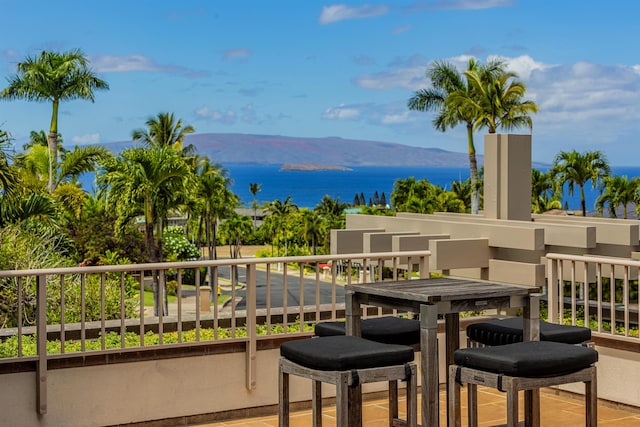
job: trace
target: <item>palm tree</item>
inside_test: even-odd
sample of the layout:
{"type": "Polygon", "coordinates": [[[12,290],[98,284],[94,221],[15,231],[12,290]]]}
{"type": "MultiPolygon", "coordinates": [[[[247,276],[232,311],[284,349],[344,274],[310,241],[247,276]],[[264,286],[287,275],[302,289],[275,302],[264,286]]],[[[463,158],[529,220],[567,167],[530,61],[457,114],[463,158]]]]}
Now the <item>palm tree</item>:
{"type": "Polygon", "coordinates": [[[311,242],[313,256],[317,254],[317,249],[318,243],[324,235],[324,223],[322,218],[317,211],[313,211],[305,210],[302,214],[302,226],[300,230],[301,236],[306,242],[311,242]]]}
{"type": "Polygon", "coordinates": [[[280,200],[275,200],[267,203],[265,210],[269,212],[270,216],[273,216],[278,227],[281,229],[285,247],[285,257],[287,253],[287,238],[285,225],[288,215],[298,210],[298,206],[292,202],[292,197],[288,196],[284,201],[280,200]]]}
{"type": "MultiPolygon", "coordinates": [[[[144,219],[145,242],[148,261],[153,262],[161,261],[163,257],[161,243],[162,239],[163,223],[169,210],[180,205],[195,187],[192,170],[181,154],[171,146],[159,146],[155,145],[148,148],[132,148],[121,152],[118,157],[106,162],[103,173],[98,177],[99,185],[108,190],[107,204],[118,212],[117,229],[121,233],[126,223],[139,215],[143,215],[144,219]]],[[[158,314],[160,303],[156,292],[155,313],[158,314]]],[[[158,289],[159,280],[154,273],[154,289],[158,289]]],[[[165,293],[165,312],[167,309],[166,291],[165,293]]]]}
{"type": "Polygon", "coordinates": [[[347,203],[340,202],[339,199],[334,199],[330,196],[325,194],[321,200],[314,209],[317,213],[323,216],[334,216],[338,217],[342,215],[344,210],[348,207],[347,203]]]}
{"type": "Polygon", "coordinates": [[[257,207],[258,207],[257,198],[256,200],[257,193],[261,191],[261,185],[258,183],[250,183],[249,185],[251,194],[253,195],[253,199],[252,206],[254,210],[253,223],[253,230],[255,231],[256,227],[257,207]]]}
{"type": "Polygon", "coordinates": [[[586,217],[586,204],[584,190],[584,185],[590,180],[593,188],[596,188],[604,177],[608,176],[610,172],[610,168],[605,155],[598,150],[581,153],[574,150],[570,152],[562,151],[556,155],[553,166],[550,172],[556,181],[560,189],[567,183],[570,197],[574,192],[575,185],[579,186],[582,215],[586,217]]]}
{"type": "Polygon", "coordinates": [[[234,214],[224,222],[221,226],[222,231],[225,235],[230,248],[230,254],[231,258],[239,258],[242,244],[245,238],[251,234],[252,230],[252,225],[250,217],[243,215],[234,214]]]}
{"type": "Polygon", "coordinates": [[[229,188],[231,181],[227,176],[226,170],[212,164],[208,159],[204,159],[196,170],[197,186],[195,197],[198,206],[197,210],[200,217],[200,225],[198,234],[200,235],[204,232],[208,250],[209,259],[217,259],[217,231],[219,221],[232,215],[235,207],[238,203],[238,198],[229,188]]]}
{"type": "Polygon", "coordinates": [[[532,213],[542,213],[554,209],[561,209],[562,205],[556,194],[556,186],[552,175],[550,171],[544,172],[534,168],[532,171],[532,213]]]}
{"type": "Polygon", "coordinates": [[[17,74],[9,78],[9,85],[0,94],[0,98],[9,100],[22,99],[29,101],[52,102],[52,116],[47,140],[50,153],[49,180],[49,193],[54,192],[54,172],[57,168],[58,152],[58,113],[60,101],[79,99],[94,101],[94,90],[109,90],[109,85],[98,77],[89,67],[89,61],[80,49],[67,52],[55,52],[43,51],[36,57],[27,57],[24,61],[17,64],[17,74]]]}
{"type": "MultiPolygon", "coordinates": [[[[80,147],[76,146],[72,151],[61,150],[62,155],[53,172],[53,181],[49,188],[54,193],[60,184],[64,182],[76,183],[78,178],[84,173],[96,171],[100,164],[112,156],[111,152],[106,148],[99,146],[88,146],[80,147]]],[[[16,163],[21,166],[29,176],[25,178],[32,188],[39,182],[38,186],[45,186],[48,184],[44,181],[49,177],[49,168],[51,163],[50,154],[48,147],[38,144],[32,144],[27,152],[16,156],[16,163]]]]}
{"type": "Polygon", "coordinates": [[[171,146],[176,150],[186,155],[194,150],[193,146],[184,147],[184,140],[187,135],[195,132],[195,128],[191,125],[183,126],[181,119],[175,120],[173,113],[158,113],[157,117],[152,117],[146,120],[147,129],[137,129],[132,132],[132,139],[135,141],[141,141],[149,145],[171,146]]]}
{"type": "Polygon", "coordinates": [[[640,177],[635,177],[629,180],[627,176],[620,176],[616,175],[609,177],[603,177],[604,191],[597,199],[595,203],[596,210],[602,214],[605,206],[608,205],[608,210],[612,218],[617,218],[616,210],[621,205],[623,209],[623,218],[627,219],[627,209],[629,204],[638,202],[638,191],[640,188],[640,177]]]}
{"type": "Polygon", "coordinates": [[[462,122],[466,126],[471,185],[472,185],[471,212],[476,215],[479,210],[480,198],[476,183],[478,179],[477,161],[473,133],[477,116],[474,110],[463,103],[455,104],[450,101],[450,97],[455,94],[465,96],[472,100],[475,96],[474,88],[469,81],[468,72],[478,72],[490,74],[504,71],[504,64],[500,61],[491,61],[484,65],[478,63],[475,59],[471,58],[468,63],[467,71],[463,76],[452,63],[444,61],[436,61],[426,70],[426,75],[431,81],[432,88],[417,90],[407,103],[410,110],[423,111],[435,111],[436,115],[433,120],[433,126],[443,132],[448,128],[453,128],[462,122]]]}
{"type": "Polygon", "coordinates": [[[474,117],[474,130],[487,126],[489,134],[495,133],[498,128],[508,130],[525,126],[532,129],[532,120],[530,114],[539,111],[536,103],[530,100],[523,100],[527,87],[518,78],[517,73],[504,71],[504,67],[499,67],[492,71],[485,68],[468,69],[465,73],[468,83],[471,87],[471,91],[457,91],[450,96],[447,101],[451,108],[459,108],[468,109],[474,117]]]}
{"type": "MultiPolygon", "coordinates": [[[[43,130],[38,131],[30,131],[29,142],[23,145],[22,150],[27,151],[34,146],[39,146],[48,147],[48,140],[46,132],[43,130]]],[[[58,132],[57,137],[57,149],[59,153],[67,152],[63,146],[63,141],[62,134],[58,132]]]]}
{"type": "Polygon", "coordinates": [[[8,132],[0,130],[0,193],[11,193],[15,188],[19,180],[19,171],[8,162],[13,158],[13,157],[9,150],[11,143],[11,138],[8,132]]]}
{"type": "Polygon", "coordinates": [[[456,194],[457,198],[463,201],[465,208],[470,207],[471,198],[472,194],[471,179],[467,179],[463,181],[461,180],[452,181],[451,186],[451,191],[456,194]]]}

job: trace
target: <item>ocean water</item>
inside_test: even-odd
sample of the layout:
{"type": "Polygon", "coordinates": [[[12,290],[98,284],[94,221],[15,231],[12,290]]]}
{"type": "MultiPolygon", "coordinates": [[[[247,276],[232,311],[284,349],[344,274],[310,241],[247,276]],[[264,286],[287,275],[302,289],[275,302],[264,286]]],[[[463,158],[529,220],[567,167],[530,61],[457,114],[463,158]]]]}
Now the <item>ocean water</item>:
{"type": "Polygon", "coordinates": [[[394,182],[399,179],[404,179],[414,176],[416,180],[427,179],[430,183],[450,188],[453,180],[466,180],[469,176],[469,168],[397,167],[352,167],[350,171],[280,171],[280,166],[268,165],[224,165],[233,181],[232,191],[240,197],[243,204],[250,205],[254,199],[249,190],[251,182],[260,184],[262,190],[255,196],[260,203],[276,200],[283,200],[291,196],[292,202],[301,207],[314,208],[326,194],[345,203],[352,203],[356,194],[363,193],[367,202],[374,197],[376,190],[381,198],[383,192],[389,203],[394,182]]]}
{"type": "MultiPolygon", "coordinates": [[[[292,202],[301,207],[313,208],[318,204],[325,194],[346,203],[352,203],[355,195],[363,193],[367,202],[377,191],[380,197],[384,193],[389,202],[394,182],[398,179],[414,177],[418,180],[425,178],[431,183],[450,189],[452,181],[465,180],[469,177],[469,167],[353,167],[351,171],[280,171],[280,166],[267,165],[226,164],[222,166],[229,171],[229,176],[233,180],[232,191],[240,197],[243,204],[248,207],[254,199],[248,188],[251,182],[261,184],[261,191],[256,195],[259,203],[276,200],[283,200],[291,196],[292,202]]],[[[630,177],[640,176],[640,167],[612,167],[612,174],[630,177]]],[[[573,197],[569,196],[566,189],[563,200],[563,206],[567,202],[569,209],[574,210],[580,209],[579,192],[577,186],[573,197]]],[[[599,194],[597,190],[592,189],[590,183],[585,188],[587,210],[594,210],[595,201],[599,194]]]]}

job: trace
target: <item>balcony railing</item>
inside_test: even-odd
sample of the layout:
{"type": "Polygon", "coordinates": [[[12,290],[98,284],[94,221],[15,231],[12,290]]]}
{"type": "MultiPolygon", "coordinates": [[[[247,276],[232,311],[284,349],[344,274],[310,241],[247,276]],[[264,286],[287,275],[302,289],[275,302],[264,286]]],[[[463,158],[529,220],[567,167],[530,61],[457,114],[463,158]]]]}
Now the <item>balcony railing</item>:
{"type": "Polygon", "coordinates": [[[552,322],[564,323],[565,319],[573,325],[580,324],[590,326],[596,336],[607,337],[639,343],[638,328],[640,321],[640,315],[638,309],[638,273],[640,266],[640,261],[630,259],[595,256],[577,256],[564,254],[550,253],[546,255],[548,262],[548,298],[549,318],[552,322]]]}
{"type": "Polygon", "coordinates": [[[4,303],[0,341],[14,343],[13,352],[0,355],[0,364],[35,362],[37,367],[38,413],[46,413],[46,381],[48,360],[102,354],[155,351],[159,349],[222,343],[232,341],[246,344],[246,387],[255,388],[257,341],[260,335],[293,335],[308,334],[312,324],[324,318],[336,319],[344,308],[343,285],[347,283],[394,280],[416,276],[427,277],[429,251],[234,259],[202,261],[26,270],[0,271],[0,287],[13,296],[4,303]],[[145,305],[145,294],[154,298],[154,306],[145,305]],[[170,289],[175,289],[175,297],[167,295],[170,289]]]}

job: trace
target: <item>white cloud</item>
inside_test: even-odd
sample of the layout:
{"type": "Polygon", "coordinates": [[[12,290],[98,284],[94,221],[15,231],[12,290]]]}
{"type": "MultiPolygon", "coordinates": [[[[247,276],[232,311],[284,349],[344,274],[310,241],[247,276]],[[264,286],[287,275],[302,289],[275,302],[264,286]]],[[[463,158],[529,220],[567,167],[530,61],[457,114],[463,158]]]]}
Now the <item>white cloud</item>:
{"type": "Polygon", "coordinates": [[[514,6],[514,0],[431,0],[429,1],[425,1],[419,2],[409,7],[410,10],[436,10],[440,9],[445,10],[474,10],[514,6]]]}
{"type": "Polygon", "coordinates": [[[388,114],[384,115],[381,119],[381,123],[387,125],[403,124],[404,123],[412,122],[413,120],[409,111],[408,110],[401,113],[393,114],[388,114]]]}
{"type": "Polygon", "coordinates": [[[249,57],[251,53],[252,52],[248,49],[244,48],[241,48],[237,49],[230,49],[224,50],[222,53],[224,61],[225,60],[244,59],[249,57]]]}
{"type": "Polygon", "coordinates": [[[237,114],[230,109],[223,111],[211,110],[206,106],[200,108],[195,111],[196,116],[199,118],[216,122],[229,125],[234,124],[237,120],[237,114]]]}
{"type": "Polygon", "coordinates": [[[104,55],[98,55],[91,58],[91,66],[98,72],[119,72],[142,71],[166,71],[167,66],[163,66],[156,63],[148,57],[141,55],[134,54],[126,56],[104,55]]]}
{"type": "Polygon", "coordinates": [[[318,21],[322,24],[330,24],[344,20],[368,18],[383,15],[389,13],[389,7],[382,5],[365,5],[357,7],[352,7],[342,4],[336,4],[338,5],[324,6],[318,21]]]}
{"type": "Polygon", "coordinates": [[[100,142],[100,134],[98,133],[91,133],[93,134],[89,134],[73,136],[71,139],[73,143],[85,145],[88,144],[96,144],[100,142]]]}
{"type": "Polygon", "coordinates": [[[360,111],[356,108],[352,107],[348,107],[343,104],[339,105],[341,106],[327,108],[324,112],[322,116],[323,119],[336,120],[357,120],[360,116],[360,111]]]}

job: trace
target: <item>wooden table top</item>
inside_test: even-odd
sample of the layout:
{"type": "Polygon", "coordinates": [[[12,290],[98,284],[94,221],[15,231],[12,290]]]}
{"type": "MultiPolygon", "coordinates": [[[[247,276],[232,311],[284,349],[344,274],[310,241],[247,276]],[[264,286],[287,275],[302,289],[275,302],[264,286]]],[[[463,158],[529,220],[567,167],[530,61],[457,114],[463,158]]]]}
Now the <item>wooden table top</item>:
{"type": "Polygon", "coordinates": [[[345,286],[345,290],[368,295],[413,301],[428,304],[433,304],[443,301],[474,300],[488,298],[496,298],[516,296],[525,296],[539,291],[538,287],[511,284],[464,278],[443,277],[439,278],[380,282],[361,284],[350,284],[345,286]]]}

